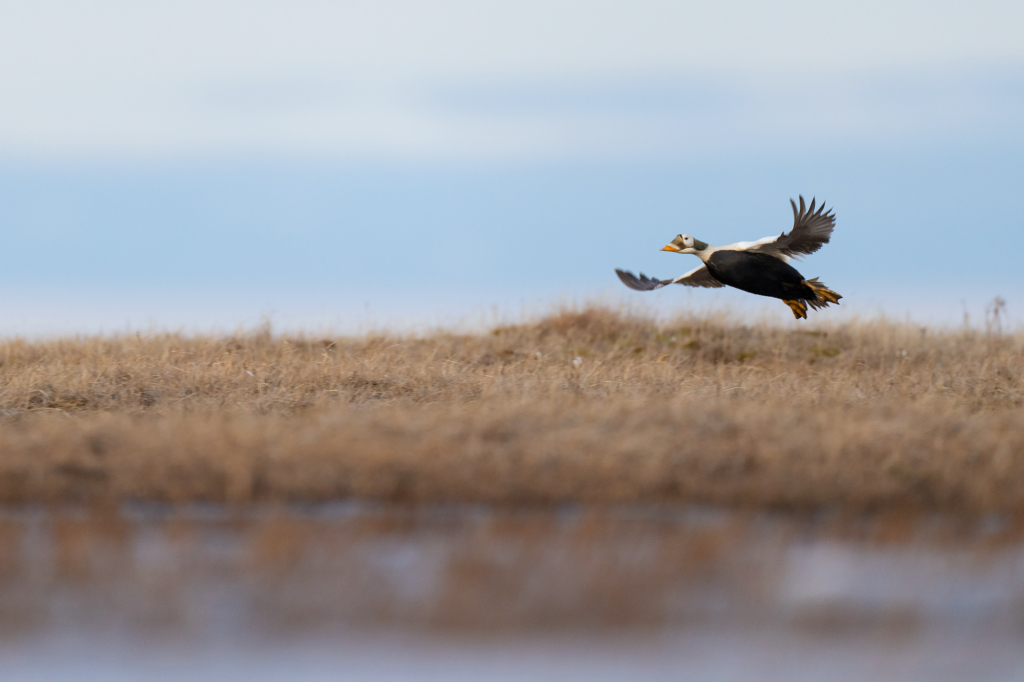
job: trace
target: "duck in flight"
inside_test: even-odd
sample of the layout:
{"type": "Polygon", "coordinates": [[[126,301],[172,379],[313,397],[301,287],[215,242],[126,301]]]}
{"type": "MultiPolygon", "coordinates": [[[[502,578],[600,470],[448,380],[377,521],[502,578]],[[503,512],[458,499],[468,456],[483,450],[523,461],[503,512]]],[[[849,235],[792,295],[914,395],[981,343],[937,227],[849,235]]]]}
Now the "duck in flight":
{"type": "Polygon", "coordinates": [[[799,207],[790,199],[794,215],[794,226],[790,232],[749,242],[740,242],[724,246],[712,246],[689,235],[681,234],[660,250],[699,256],[703,262],[701,266],[674,279],[660,280],[646,277],[642,272],[638,277],[627,271],[616,269],[617,275],[626,286],[639,291],[655,290],[671,284],[710,288],[731,286],[750,293],[780,299],[789,306],[797,319],[807,319],[807,308],[820,309],[839,302],[841,296],[828,288],[816,278],[807,280],[789,263],[791,259],[814,253],[829,241],[835,225],[835,217],[831,209],[826,213],[824,203],[816,210],[814,198],[808,208],[800,195],[799,207]]]}

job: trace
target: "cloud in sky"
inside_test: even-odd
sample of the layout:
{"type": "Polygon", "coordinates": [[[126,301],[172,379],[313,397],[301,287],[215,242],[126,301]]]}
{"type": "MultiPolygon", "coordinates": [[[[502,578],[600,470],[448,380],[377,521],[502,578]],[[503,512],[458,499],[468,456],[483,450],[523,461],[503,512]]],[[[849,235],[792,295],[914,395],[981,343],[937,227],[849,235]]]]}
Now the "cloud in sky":
{"type": "Polygon", "coordinates": [[[849,148],[872,144],[926,145],[931,141],[1024,140],[1018,121],[1024,105],[1024,4],[1013,2],[729,2],[438,1],[430,2],[130,2],[35,1],[5,3],[0,24],[0,156],[17,159],[168,159],[260,155],[326,159],[473,160],[594,158],[689,158],[720,154],[773,152],[800,144],[849,148]]]}

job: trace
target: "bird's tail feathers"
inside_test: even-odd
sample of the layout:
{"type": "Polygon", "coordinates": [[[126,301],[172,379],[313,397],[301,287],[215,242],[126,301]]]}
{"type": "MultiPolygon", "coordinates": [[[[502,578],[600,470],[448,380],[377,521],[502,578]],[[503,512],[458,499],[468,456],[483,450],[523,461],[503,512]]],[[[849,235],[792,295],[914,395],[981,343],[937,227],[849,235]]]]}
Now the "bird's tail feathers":
{"type": "Polygon", "coordinates": [[[791,300],[783,300],[792,310],[796,319],[806,319],[808,307],[816,310],[824,308],[831,304],[838,304],[842,296],[826,287],[823,283],[819,282],[817,278],[802,281],[814,294],[814,298],[807,298],[791,300]]]}
{"type": "Polygon", "coordinates": [[[815,294],[815,299],[807,299],[807,304],[814,309],[826,308],[829,304],[834,304],[838,305],[842,296],[836,292],[829,289],[825,284],[818,281],[818,277],[808,280],[804,280],[804,284],[810,288],[815,294]]]}

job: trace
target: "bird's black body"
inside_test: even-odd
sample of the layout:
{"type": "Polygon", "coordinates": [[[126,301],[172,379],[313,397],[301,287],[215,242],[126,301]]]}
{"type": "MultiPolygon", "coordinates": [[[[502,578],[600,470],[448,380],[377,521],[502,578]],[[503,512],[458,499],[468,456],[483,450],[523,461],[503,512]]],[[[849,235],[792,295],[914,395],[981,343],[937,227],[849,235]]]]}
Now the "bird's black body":
{"type": "Polygon", "coordinates": [[[815,292],[806,284],[802,275],[793,267],[778,257],[762,253],[730,250],[714,251],[707,260],[706,267],[714,278],[724,284],[754,294],[786,300],[813,300],[817,298],[815,292]]]}

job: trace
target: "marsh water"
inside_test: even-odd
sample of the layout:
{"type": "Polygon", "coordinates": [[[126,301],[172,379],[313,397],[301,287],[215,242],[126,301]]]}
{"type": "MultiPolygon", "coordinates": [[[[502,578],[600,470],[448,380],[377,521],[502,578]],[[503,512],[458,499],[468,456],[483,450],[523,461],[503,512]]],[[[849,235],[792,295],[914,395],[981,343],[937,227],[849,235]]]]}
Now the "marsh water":
{"type": "Polygon", "coordinates": [[[1024,519],[999,515],[965,518],[913,513],[874,514],[750,512],[694,507],[569,507],[520,510],[468,505],[408,506],[347,503],[306,506],[250,507],[126,505],[116,509],[9,508],[0,513],[0,676],[4,680],[559,680],[637,679],[766,680],[994,680],[1024,678],[1024,519]]]}

